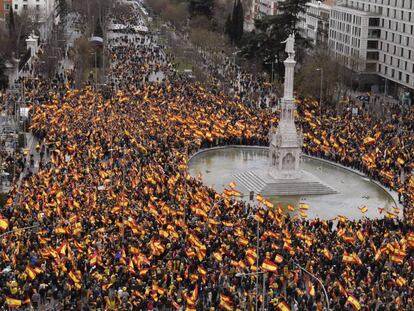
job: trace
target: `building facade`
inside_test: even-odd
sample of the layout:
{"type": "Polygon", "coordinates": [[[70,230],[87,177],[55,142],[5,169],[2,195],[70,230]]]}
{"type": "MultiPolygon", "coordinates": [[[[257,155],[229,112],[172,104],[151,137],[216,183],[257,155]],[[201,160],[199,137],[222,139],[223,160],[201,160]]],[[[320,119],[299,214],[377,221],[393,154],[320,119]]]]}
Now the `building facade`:
{"type": "Polygon", "coordinates": [[[12,0],[0,0],[0,20],[2,20],[4,21],[9,12],[12,0]]]}
{"type": "Polygon", "coordinates": [[[286,0],[253,0],[251,7],[245,17],[245,30],[250,31],[254,30],[254,20],[259,19],[265,16],[271,16],[279,14],[278,6],[279,2],[283,2],[286,0]]]}
{"type": "Polygon", "coordinates": [[[333,53],[349,68],[362,74],[375,74],[378,78],[375,84],[380,90],[400,97],[404,93],[414,90],[414,1],[408,0],[345,0],[333,7],[331,13],[329,35],[329,46],[333,53]]]}
{"type": "Polygon", "coordinates": [[[56,0],[12,0],[12,7],[15,13],[21,14],[25,11],[35,20],[39,22],[45,22],[55,10],[56,0]]]}
{"type": "Polygon", "coordinates": [[[298,28],[304,38],[307,38],[312,44],[314,46],[320,45],[325,46],[328,44],[329,34],[329,24],[330,14],[332,7],[332,2],[325,2],[313,0],[306,4],[306,12],[299,14],[299,23],[298,28]]]}

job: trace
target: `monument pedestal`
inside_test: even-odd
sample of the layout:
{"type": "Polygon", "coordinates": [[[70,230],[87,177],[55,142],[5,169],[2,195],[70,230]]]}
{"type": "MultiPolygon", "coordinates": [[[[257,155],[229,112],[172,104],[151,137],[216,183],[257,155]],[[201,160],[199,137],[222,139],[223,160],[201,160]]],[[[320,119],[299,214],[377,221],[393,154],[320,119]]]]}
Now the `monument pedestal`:
{"type": "Polygon", "coordinates": [[[279,176],[272,176],[266,171],[258,171],[249,171],[240,173],[234,176],[235,180],[240,187],[237,189],[247,196],[250,192],[254,192],[255,195],[260,194],[267,197],[272,196],[283,196],[306,195],[324,195],[337,193],[334,189],[325,184],[312,174],[303,170],[296,171],[293,177],[289,171],[285,172],[281,171],[279,176]]]}

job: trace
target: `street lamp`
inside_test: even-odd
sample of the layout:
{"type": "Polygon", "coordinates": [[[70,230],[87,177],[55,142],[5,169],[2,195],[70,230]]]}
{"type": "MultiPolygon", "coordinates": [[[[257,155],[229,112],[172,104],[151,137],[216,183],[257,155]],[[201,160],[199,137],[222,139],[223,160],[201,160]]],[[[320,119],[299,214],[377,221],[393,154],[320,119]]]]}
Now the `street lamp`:
{"type": "Polygon", "coordinates": [[[320,71],[321,72],[320,79],[320,96],[319,105],[320,107],[319,108],[321,112],[322,105],[323,87],[323,68],[321,67],[319,68],[317,68],[316,71],[320,71]]]}
{"type": "Polygon", "coordinates": [[[301,266],[292,259],[290,259],[290,262],[297,267],[309,275],[318,282],[321,286],[323,290],[326,302],[326,306],[328,311],[330,310],[330,306],[329,299],[326,289],[321,280],[312,273],[307,270],[301,266]]]}
{"type": "MultiPolygon", "coordinates": [[[[265,309],[265,305],[266,287],[265,282],[266,284],[266,277],[267,271],[258,271],[257,269],[257,272],[247,273],[236,273],[235,276],[241,278],[245,276],[256,275],[257,279],[258,279],[259,274],[263,274],[263,279],[262,292],[263,298],[262,307],[262,311],[266,310],[265,309]]],[[[258,299],[258,287],[256,287],[256,309],[254,310],[258,310],[258,303],[257,305],[258,299]]],[[[258,283],[255,285],[258,286],[258,283]]]]}

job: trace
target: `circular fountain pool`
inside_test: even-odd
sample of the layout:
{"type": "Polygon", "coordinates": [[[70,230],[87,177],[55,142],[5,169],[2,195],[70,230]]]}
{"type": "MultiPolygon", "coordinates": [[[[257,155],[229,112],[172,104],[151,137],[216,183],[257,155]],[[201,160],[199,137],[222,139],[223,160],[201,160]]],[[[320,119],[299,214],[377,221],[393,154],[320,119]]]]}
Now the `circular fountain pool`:
{"type": "MultiPolygon", "coordinates": [[[[307,157],[303,157],[301,168],[311,173],[336,190],[337,194],[304,196],[276,196],[268,198],[275,206],[279,204],[286,213],[288,204],[295,206],[295,211],[288,211],[293,215],[298,213],[298,207],[300,203],[306,203],[310,206],[306,213],[308,218],[334,219],[338,214],[354,220],[365,217],[374,218],[382,217],[386,211],[394,211],[395,203],[391,195],[381,187],[361,175],[329,162],[307,157]],[[360,209],[365,206],[369,209],[363,214],[360,209]],[[384,209],[384,212],[380,213],[380,209],[384,209]]],[[[268,165],[268,148],[252,147],[226,147],[204,150],[194,155],[190,160],[188,166],[190,175],[196,178],[201,174],[203,182],[208,186],[213,187],[216,191],[221,193],[228,184],[234,180],[234,175],[245,171],[262,169],[266,169],[268,165]]]]}

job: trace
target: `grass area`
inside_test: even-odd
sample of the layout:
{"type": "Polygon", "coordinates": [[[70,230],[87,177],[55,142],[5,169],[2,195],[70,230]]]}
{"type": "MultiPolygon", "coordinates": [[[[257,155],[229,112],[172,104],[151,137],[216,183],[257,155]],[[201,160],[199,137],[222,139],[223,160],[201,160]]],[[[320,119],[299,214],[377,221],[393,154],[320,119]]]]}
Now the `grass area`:
{"type": "Polygon", "coordinates": [[[193,64],[187,60],[186,60],[183,58],[176,58],[175,61],[175,69],[180,73],[187,69],[191,69],[193,68],[193,64]]]}

